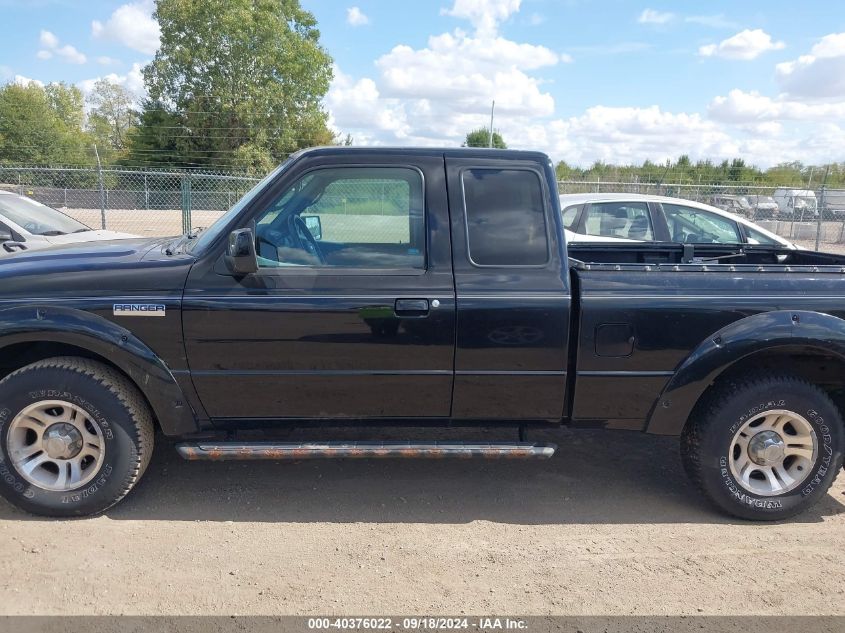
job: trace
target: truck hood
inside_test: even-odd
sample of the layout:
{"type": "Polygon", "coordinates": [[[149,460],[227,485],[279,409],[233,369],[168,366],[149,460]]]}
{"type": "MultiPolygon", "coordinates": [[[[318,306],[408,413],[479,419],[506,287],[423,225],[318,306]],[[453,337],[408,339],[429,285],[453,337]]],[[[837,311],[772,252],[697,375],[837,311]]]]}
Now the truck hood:
{"type": "Polygon", "coordinates": [[[17,297],[58,299],[69,297],[123,296],[127,294],[155,294],[180,290],[194,261],[193,256],[186,254],[168,256],[164,251],[164,246],[172,242],[174,238],[135,238],[109,241],[80,242],[9,254],[0,259],[0,299],[13,300],[17,297]]]}
{"type": "Polygon", "coordinates": [[[42,248],[12,252],[0,258],[0,277],[6,277],[12,269],[20,272],[36,269],[62,270],[89,267],[94,270],[110,266],[119,266],[140,261],[149,253],[154,252],[161,254],[161,247],[174,238],[136,238],[105,241],[74,241],[42,248]]]}
{"type": "Polygon", "coordinates": [[[50,236],[44,236],[44,239],[51,244],[58,245],[94,241],[103,241],[123,239],[137,238],[138,236],[132,234],[105,230],[93,230],[77,233],[72,233],[64,235],[50,236]]]}

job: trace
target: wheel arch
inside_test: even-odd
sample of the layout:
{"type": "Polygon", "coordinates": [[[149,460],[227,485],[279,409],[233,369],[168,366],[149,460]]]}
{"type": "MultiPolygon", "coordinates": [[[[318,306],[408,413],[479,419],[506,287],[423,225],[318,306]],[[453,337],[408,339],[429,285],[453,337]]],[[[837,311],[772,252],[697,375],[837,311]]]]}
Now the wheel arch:
{"type": "Polygon", "coordinates": [[[845,320],[826,314],[808,311],[774,311],[750,316],[726,326],[703,341],[684,361],[664,388],[652,408],[646,427],[647,433],[679,435],[683,430],[690,416],[701,399],[714,384],[751,368],[763,366],[781,369],[787,368],[791,372],[825,388],[841,411],[845,410],[845,320]]]}
{"type": "Polygon", "coordinates": [[[98,315],[75,309],[59,307],[21,307],[0,312],[0,380],[16,369],[37,361],[56,356],[77,356],[96,360],[116,369],[137,387],[150,407],[159,426],[166,435],[181,435],[198,431],[197,418],[177,381],[162,359],[142,341],[128,330],[98,315]]]}

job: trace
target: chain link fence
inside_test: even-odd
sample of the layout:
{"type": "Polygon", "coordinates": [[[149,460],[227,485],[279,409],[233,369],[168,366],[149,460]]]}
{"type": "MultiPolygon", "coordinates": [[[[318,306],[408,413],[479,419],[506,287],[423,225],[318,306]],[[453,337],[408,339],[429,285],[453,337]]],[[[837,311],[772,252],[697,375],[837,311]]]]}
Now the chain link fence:
{"type": "MultiPolygon", "coordinates": [[[[60,210],[91,227],[147,236],[175,235],[210,225],[259,180],[242,174],[221,172],[78,168],[16,167],[0,166],[0,188],[27,196],[60,210]]],[[[558,183],[560,193],[634,193],[670,196],[706,203],[744,217],[804,247],[845,252],[845,189],[763,186],[756,184],[694,184],[564,180],[558,183]]],[[[366,191],[327,191],[318,211],[324,216],[326,238],[361,215],[381,215],[390,235],[384,239],[392,241],[401,224],[402,238],[407,239],[407,220],[403,215],[400,193],[391,189],[395,184],[369,182],[366,191]]]]}
{"type": "Polygon", "coordinates": [[[647,194],[674,197],[705,203],[743,217],[805,248],[839,251],[845,253],[845,189],[834,189],[823,186],[806,190],[795,186],[762,186],[755,184],[698,184],[580,181],[569,180],[558,182],[559,193],[628,193],[647,194]]]}
{"type": "Polygon", "coordinates": [[[160,236],[177,235],[198,227],[208,226],[237,201],[256,183],[257,179],[235,174],[189,171],[132,170],[115,168],[103,169],[88,169],[13,167],[0,166],[0,188],[26,196],[62,211],[92,228],[105,229],[145,236],[160,236]]]}

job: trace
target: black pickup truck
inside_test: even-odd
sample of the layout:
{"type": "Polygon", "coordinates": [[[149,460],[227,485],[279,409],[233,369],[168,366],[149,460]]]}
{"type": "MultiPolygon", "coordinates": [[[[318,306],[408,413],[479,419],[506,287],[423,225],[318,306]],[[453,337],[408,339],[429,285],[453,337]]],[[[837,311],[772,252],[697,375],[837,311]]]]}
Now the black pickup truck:
{"type": "Polygon", "coordinates": [[[525,439],[536,427],[599,427],[679,436],[684,464],[695,483],[721,510],[746,519],[779,519],[796,514],[821,499],[842,467],[845,441],[845,257],[771,247],[706,244],[633,244],[566,247],[552,164],[544,154],[498,150],[331,148],[301,151],[275,170],[208,229],[179,238],[130,240],[68,246],[9,256],[0,264],[0,491],[10,502],[37,515],[70,516],[102,512],[127,494],[148,466],[156,431],[176,440],[176,449],[187,459],[299,459],[321,457],[424,457],[549,458],[557,447],[525,439]],[[280,441],[281,430],[319,426],[385,426],[439,427],[512,426],[513,442],[372,441],[280,441]]]}

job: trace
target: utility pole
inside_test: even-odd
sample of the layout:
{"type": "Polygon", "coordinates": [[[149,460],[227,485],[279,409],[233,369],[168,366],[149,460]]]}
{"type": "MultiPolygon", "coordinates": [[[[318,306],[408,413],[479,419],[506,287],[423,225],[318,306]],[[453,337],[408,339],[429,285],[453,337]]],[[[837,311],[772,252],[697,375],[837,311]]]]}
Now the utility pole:
{"type": "Polygon", "coordinates": [[[489,147],[493,149],[493,126],[494,116],[495,100],[493,100],[491,108],[491,114],[489,134],[489,147]]]}

